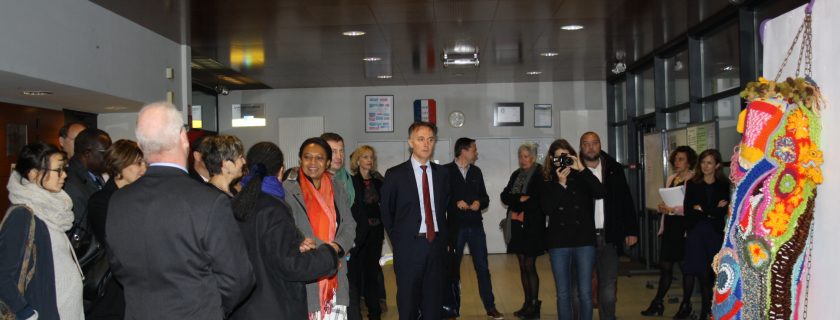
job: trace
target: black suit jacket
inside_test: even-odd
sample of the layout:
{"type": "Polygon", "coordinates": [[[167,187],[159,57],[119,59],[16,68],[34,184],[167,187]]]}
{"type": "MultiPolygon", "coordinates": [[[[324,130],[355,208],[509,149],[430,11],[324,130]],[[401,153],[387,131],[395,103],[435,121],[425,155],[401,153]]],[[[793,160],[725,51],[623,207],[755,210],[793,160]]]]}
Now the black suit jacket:
{"type": "Polygon", "coordinates": [[[602,182],[606,190],[606,194],[604,198],[604,227],[606,235],[606,241],[613,244],[619,249],[623,248],[626,236],[639,236],[639,228],[636,209],[632,194],[626,179],[623,166],[610,156],[602,151],[601,155],[602,177],[602,182]]]}
{"type": "MultiPolygon", "coordinates": [[[[411,159],[387,170],[381,192],[381,209],[382,221],[397,255],[400,249],[400,245],[418,234],[422,218],[420,208],[421,203],[418,195],[417,184],[411,162],[411,159]]],[[[449,195],[448,172],[438,165],[430,161],[434,194],[436,218],[438,229],[436,237],[446,242],[447,229],[446,222],[446,207],[449,195]]]]}
{"type": "Polygon", "coordinates": [[[82,220],[87,210],[87,205],[90,198],[93,194],[100,190],[95,181],[90,177],[88,169],[75,157],[70,160],[64,186],[65,192],[70,196],[73,203],[74,223],[78,225],[87,224],[87,221],[82,220]]]}
{"type": "Polygon", "coordinates": [[[465,179],[458,166],[454,161],[443,166],[448,171],[450,187],[450,199],[448,203],[447,214],[451,235],[457,232],[460,225],[476,225],[481,226],[482,220],[482,210],[486,209],[489,205],[489,197],[487,193],[481,169],[474,165],[469,165],[465,179]],[[475,201],[479,201],[480,207],[478,211],[462,210],[458,209],[457,204],[458,201],[465,201],[469,206],[475,201]]]}
{"type": "Polygon", "coordinates": [[[113,273],[125,288],[126,319],[222,319],[251,292],[255,282],[253,273],[242,235],[232,213],[229,197],[214,188],[197,182],[177,167],[150,166],[144,176],[114,193],[109,203],[106,233],[109,246],[109,256],[113,273]]]}

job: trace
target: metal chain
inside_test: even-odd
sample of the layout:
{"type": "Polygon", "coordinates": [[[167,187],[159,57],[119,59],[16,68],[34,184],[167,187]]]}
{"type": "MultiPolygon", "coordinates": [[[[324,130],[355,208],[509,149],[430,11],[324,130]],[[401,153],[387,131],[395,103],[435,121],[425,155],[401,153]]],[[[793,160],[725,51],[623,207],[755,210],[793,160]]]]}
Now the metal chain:
{"type": "Polygon", "coordinates": [[[806,40],[807,42],[807,54],[809,55],[806,62],[806,71],[810,76],[810,63],[811,47],[810,43],[811,35],[810,37],[811,29],[811,14],[806,14],[805,19],[798,30],[788,51],[774,79],[774,82],[778,82],[786,65],[791,57],[801,35],[807,29],[806,33],[807,33],[800,48],[800,53],[797,66],[796,76],[798,77],[803,54],[802,53],[806,46],[806,40]]]}

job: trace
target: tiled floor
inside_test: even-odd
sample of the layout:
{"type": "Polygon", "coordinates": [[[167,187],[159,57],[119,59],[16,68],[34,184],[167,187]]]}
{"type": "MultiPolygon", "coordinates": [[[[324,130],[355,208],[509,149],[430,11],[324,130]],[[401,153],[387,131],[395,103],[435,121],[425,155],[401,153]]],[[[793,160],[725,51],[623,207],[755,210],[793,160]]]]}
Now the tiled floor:
{"type": "MultiPolygon", "coordinates": [[[[489,263],[497,309],[505,315],[506,319],[515,319],[512,313],[522,305],[523,297],[517,262],[515,255],[496,254],[489,257],[489,263]]],[[[655,294],[655,289],[645,287],[649,281],[654,287],[658,279],[658,274],[627,275],[626,270],[621,270],[618,282],[618,290],[617,317],[622,320],[637,319],[653,319],[657,317],[643,317],[638,313],[647,307],[650,301],[655,294]]],[[[461,268],[462,272],[462,294],[461,319],[487,319],[484,309],[479,297],[477,283],[471,260],[467,258],[463,260],[461,268]]],[[[547,256],[542,256],[537,261],[537,267],[540,279],[540,298],[543,302],[541,313],[541,319],[557,319],[555,303],[555,287],[547,256]]],[[[386,266],[384,270],[387,294],[387,302],[389,311],[383,314],[383,319],[398,319],[396,308],[395,294],[396,290],[393,270],[391,266],[386,266]]],[[[676,278],[665,302],[665,315],[659,319],[665,318],[670,319],[676,312],[682,292],[681,282],[676,278]]],[[[699,297],[693,299],[695,310],[699,307],[699,297]]],[[[674,276],[681,278],[677,271],[674,276]]],[[[597,320],[597,309],[594,314],[597,320]]]]}

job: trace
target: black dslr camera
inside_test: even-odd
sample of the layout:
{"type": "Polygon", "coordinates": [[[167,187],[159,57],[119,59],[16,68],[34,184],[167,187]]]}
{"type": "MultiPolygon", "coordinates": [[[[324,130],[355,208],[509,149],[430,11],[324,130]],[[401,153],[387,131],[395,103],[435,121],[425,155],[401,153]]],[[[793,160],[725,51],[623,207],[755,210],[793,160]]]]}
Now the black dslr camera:
{"type": "Polygon", "coordinates": [[[563,169],[569,166],[573,165],[574,162],[572,158],[567,154],[563,153],[558,157],[552,157],[552,161],[551,162],[554,168],[556,169],[558,168],[563,169]]]}

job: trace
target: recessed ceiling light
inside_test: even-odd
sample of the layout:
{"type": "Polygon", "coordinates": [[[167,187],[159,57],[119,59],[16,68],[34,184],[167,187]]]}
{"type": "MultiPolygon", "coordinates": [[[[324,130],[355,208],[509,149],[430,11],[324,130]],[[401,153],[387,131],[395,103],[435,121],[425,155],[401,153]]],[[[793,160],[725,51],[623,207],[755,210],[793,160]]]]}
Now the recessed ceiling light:
{"type": "Polygon", "coordinates": [[[389,79],[393,77],[390,75],[380,75],[378,76],[377,77],[377,78],[382,79],[389,79]]]}
{"type": "Polygon", "coordinates": [[[123,110],[127,109],[127,107],[121,106],[108,106],[103,108],[106,110],[116,111],[119,110],[123,110]]]}
{"type": "Polygon", "coordinates": [[[459,77],[465,75],[462,73],[455,73],[454,76],[459,77]]]}
{"type": "Polygon", "coordinates": [[[343,35],[348,36],[354,37],[359,36],[365,35],[365,33],[364,31],[352,30],[350,31],[346,31],[342,33],[343,35]]]}
{"type": "Polygon", "coordinates": [[[539,71],[530,71],[525,74],[532,75],[539,75],[543,72],[539,71]]]}
{"type": "Polygon", "coordinates": [[[541,56],[546,57],[553,57],[559,55],[557,54],[559,53],[550,51],[548,52],[544,52],[540,53],[541,56]]]}
{"type": "Polygon", "coordinates": [[[50,91],[32,90],[29,90],[21,92],[25,95],[36,96],[50,95],[54,93],[50,91]]]}
{"type": "Polygon", "coordinates": [[[369,62],[373,62],[382,60],[382,58],[378,57],[366,57],[362,60],[369,62]]]}
{"type": "Polygon", "coordinates": [[[578,25],[573,24],[569,25],[566,25],[561,27],[561,29],[565,30],[570,31],[580,30],[584,28],[582,25],[578,25]]]}
{"type": "Polygon", "coordinates": [[[735,67],[731,65],[727,65],[721,68],[723,69],[721,70],[726,71],[731,71],[735,70],[735,67]]]}

